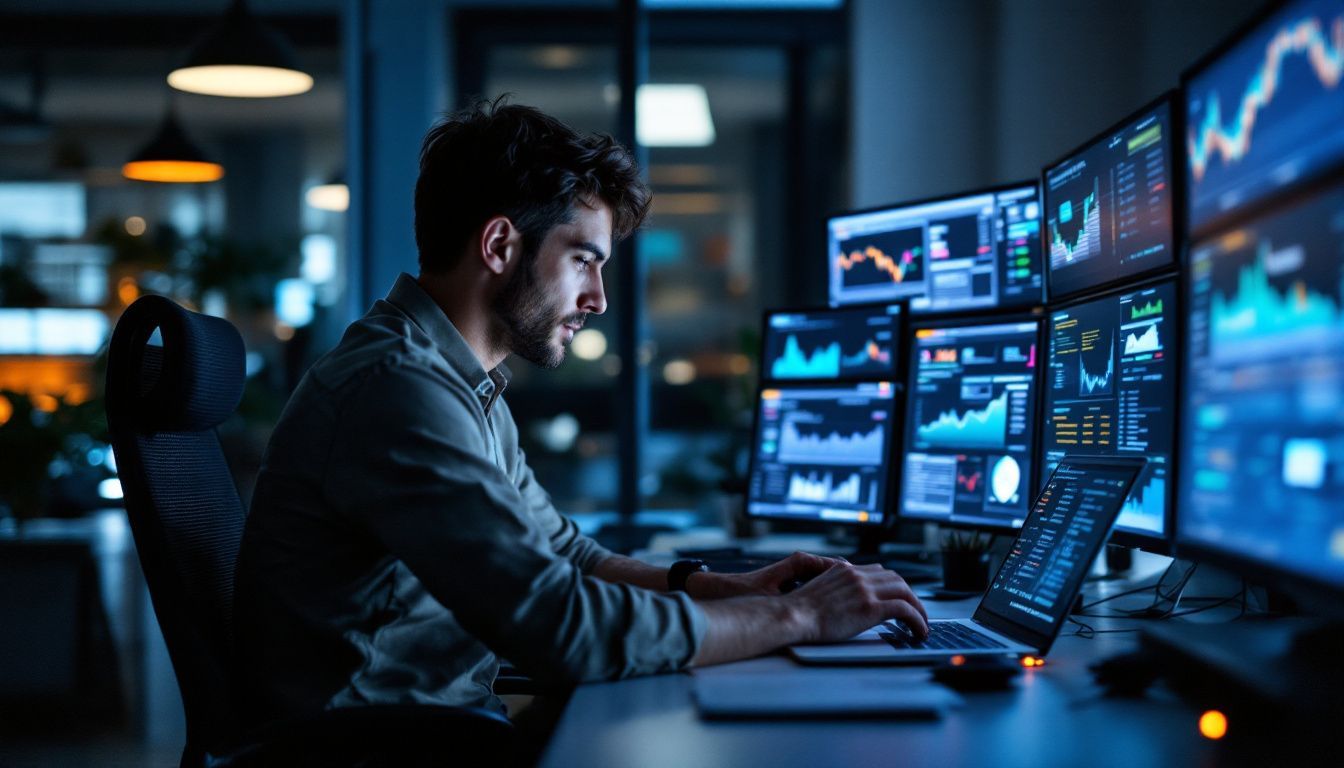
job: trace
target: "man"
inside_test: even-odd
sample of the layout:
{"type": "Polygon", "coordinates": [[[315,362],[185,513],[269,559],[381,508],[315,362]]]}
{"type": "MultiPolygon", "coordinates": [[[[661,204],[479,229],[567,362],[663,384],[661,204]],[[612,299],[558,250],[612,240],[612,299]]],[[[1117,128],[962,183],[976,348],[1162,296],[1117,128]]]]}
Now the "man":
{"type": "Polygon", "coordinates": [[[650,202],[630,153],[606,136],[582,136],[534,109],[497,103],[471,109],[433,127],[424,141],[414,202],[420,277],[403,276],[303,378],[280,420],[264,457],[237,567],[237,640],[256,717],[297,716],[326,707],[415,702],[504,708],[491,689],[502,656],[536,679],[564,684],[670,671],[755,656],[789,643],[843,639],[887,619],[899,618],[919,633],[927,632],[923,608],[904,581],[890,570],[802,554],[749,574],[691,573],[669,591],[669,572],[604,550],[555,509],[527,466],[503,393],[509,377],[502,361],[511,353],[547,369],[561,364],[567,344],[588,316],[606,309],[602,272],[615,242],[640,225],[650,202]],[[782,584],[811,579],[803,587],[782,595],[782,584]]]}

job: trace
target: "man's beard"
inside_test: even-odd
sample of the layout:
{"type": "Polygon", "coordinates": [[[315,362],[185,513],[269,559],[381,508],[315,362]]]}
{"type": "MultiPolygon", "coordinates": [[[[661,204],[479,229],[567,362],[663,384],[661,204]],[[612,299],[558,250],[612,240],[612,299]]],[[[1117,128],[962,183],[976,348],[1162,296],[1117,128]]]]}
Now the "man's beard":
{"type": "Polygon", "coordinates": [[[563,346],[552,342],[552,336],[560,324],[582,325],[588,313],[579,312],[565,317],[561,309],[561,300],[552,301],[535,276],[536,254],[527,255],[495,300],[494,307],[498,323],[496,344],[540,367],[549,369],[557,367],[566,358],[563,346]]]}

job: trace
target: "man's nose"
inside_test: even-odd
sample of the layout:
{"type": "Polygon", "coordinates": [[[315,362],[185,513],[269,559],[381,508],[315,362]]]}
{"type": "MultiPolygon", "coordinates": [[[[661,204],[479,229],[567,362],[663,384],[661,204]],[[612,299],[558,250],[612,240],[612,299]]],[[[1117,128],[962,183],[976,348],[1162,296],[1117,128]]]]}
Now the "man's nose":
{"type": "Polygon", "coordinates": [[[605,310],[607,306],[602,279],[599,274],[595,279],[593,284],[580,298],[580,309],[593,314],[602,314],[605,310]]]}

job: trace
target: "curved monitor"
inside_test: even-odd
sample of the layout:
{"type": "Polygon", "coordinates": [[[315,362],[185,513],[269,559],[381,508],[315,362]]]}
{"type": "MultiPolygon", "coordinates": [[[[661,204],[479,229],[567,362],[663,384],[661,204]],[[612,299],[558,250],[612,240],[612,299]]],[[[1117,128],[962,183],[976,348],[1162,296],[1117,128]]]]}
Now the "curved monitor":
{"type": "Polygon", "coordinates": [[[1115,542],[1161,551],[1168,551],[1176,409],[1179,356],[1178,287],[1173,278],[1052,309],[1048,319],[1041,444],[1042,476],[1046,476],[1067,453],[1146,458],[1144,469],[1122,507],[1116,525],[1115,542]]]}
{"type": "Polygon", "coordinates": [[[883,525],[890,483],[890,455],[895,416],[895,387],[890,381],[855,383],[828,383],[767,385],[759,392],[748,486],[747,515],[757,517],[863,525],[883,525]]]}
{"type": "Polygon", "coordinates": [[[1176,258],[1173,203],[1173,147],[1171,97],[1165,95],[1043,171],[1043,200],[1049,295],[1051,301],[1102,287],[1173,264],[1176,258]]]}
{"type": "Polygon", "coordinates": [[[830,305],[834,306],[908,299],[911,314],[959,312],[1040,305],[1043,295],[1038,186],[1032,181],[969,193],[833,216],[828,221],[830,305]]]}
{"type": "Polygon", "coordinates": [[[1300,0],[1283,4],[1248,27],[1184,75],[1187,212],[1191,233],[1202,233],[1288,188],[1321,175],[1344,164],[1344,5],[1338,0],[1300,0]]]}
{"type": "Polygon", "coordinates": [[[911,343],[900,513],[904,518],[1000,529],[1021,528],[1034,493],[1035,445],[1038,377],[1040,368],[1039,320],[917,327],[911,343]]]}
{"type": "Polygon", "coordinates": [[[1218,237],[1194,243],[1191,248],[1185,389],[1179,468],[1178,551],[1227,562],[1240,571],[1262,571],[1275,580],[1326,586],[1337,609],[1344,604],[1344,393],[1344,185],[1248,221],[1218,237]]]}

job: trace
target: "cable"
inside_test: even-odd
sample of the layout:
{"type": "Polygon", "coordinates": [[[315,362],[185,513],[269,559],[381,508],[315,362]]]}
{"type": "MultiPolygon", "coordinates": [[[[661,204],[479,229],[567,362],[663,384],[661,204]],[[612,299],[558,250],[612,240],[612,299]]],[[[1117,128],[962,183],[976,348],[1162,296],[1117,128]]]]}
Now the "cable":
{"type": "Polygon", "coordinates": [[[1084,639],[1093,639],[1097,634],[1118,633],[1128,633],[1137,632],[1138,628],[1112,629],[1096,629],[1090,625],[1078,620],[1072,616],[1068,616],[1068,621],[1078,625],[1078,629],[1073,632],[1070,636],[1075,636],[1084,639]]]}

